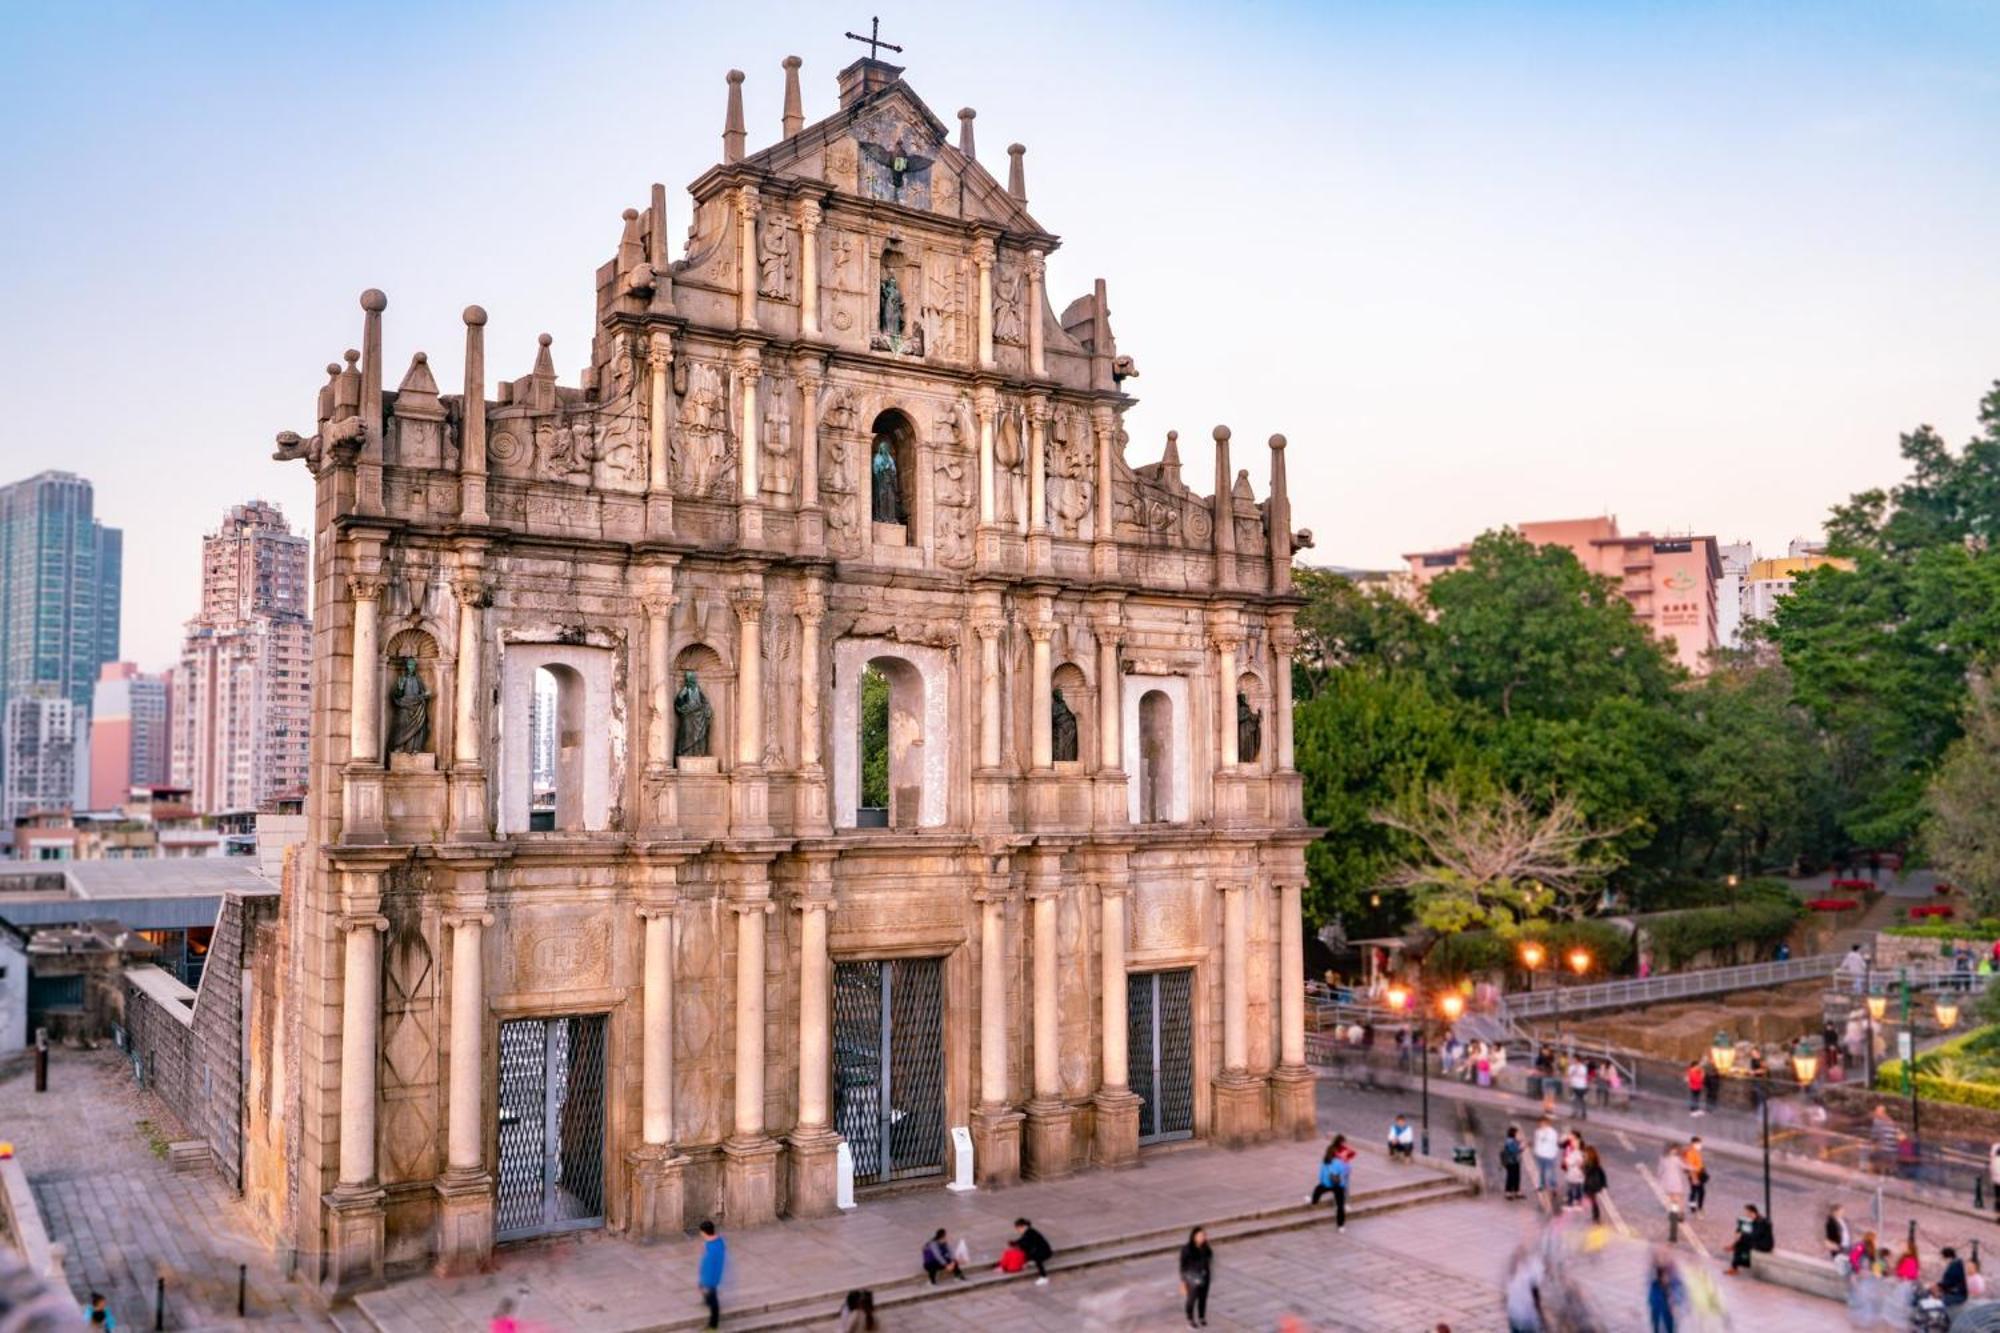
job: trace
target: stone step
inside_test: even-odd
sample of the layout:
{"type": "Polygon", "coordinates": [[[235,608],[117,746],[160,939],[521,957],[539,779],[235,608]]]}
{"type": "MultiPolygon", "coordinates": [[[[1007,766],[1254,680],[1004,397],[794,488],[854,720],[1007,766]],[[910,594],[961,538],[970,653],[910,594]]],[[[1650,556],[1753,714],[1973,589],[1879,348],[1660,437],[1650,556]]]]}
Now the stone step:
{"type": "MultiPolygon", "coordinates": [[[[1141,1231],[1060,1251],[1047,1265],[1052,1276],[1135,1259],[1176,1253],[1185,1241],[1188,1228],[1180,1225],[1141,1231]]],[[[1456,1177],[1436,1176],[1411,1182],[1373,1185],[1349,1196],[1349,1221],[1478,1193],[1476,1186],[1456,1177]]],[[[738,1330],[771,1330],[828,1324],[845,1294],[845,1289],[724,1310],[727,1327],[738,1330]]],[[[1211,1241],[1218,1244],[1313,1226],[1330,1226],[1334,1220],[1330,1203],[1310,1208],[1301,1197],[1292,1202],[1233,1215],[1207,1224],[1211,1241]]],[[[1019,1276],[994,1274],[988,1261],[985,1269],[964,1281],[949,1280],[931,1284],[921,1271],[871,1285],[878,1311],[1022,1280],[1019,1276]]],[[[651,1324],[632,1333],[676,1333],[702,1327],[705,1319],[698,1315],[651,1324]]]]}

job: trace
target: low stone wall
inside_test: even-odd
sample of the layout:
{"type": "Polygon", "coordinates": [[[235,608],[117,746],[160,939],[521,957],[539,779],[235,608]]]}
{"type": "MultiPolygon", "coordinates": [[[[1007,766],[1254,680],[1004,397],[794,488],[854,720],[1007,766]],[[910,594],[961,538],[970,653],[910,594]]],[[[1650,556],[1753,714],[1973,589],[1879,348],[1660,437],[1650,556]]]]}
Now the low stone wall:
{"type": "Polygon", "coordinates": [[[1875,935],[1874,950],[1874,965],[1878,971],[1910,963],[1934,963],[1953,956],[1960,947],[1966,949],[1975,961],[1991,951],[1993,941],[1967,938],[1947,940],[1893,935],[1879,930],[1875,935]]]}
{"type": "MultiPolygon", "coordinates": [[[[2000,1143],[2000,1111],[1923,1099],[1920,1115],[1924,1131],[2000,1143]]],[[[1856,1084],[1823,1086],[1820,1094],[1829,1109],[1871,1115],[1877,1105],[1886,1107],[1891,1118],[1906,1130],[1910,1129],[1910,1105],[1908,1097],[1900,1093],[1874,1091],[1856,1084]]]]}
{"type": "Polygon", "coordinates": [[[260,923],[275,919],[279,897],[275,890],[268,893],[230,893],[221,907],[198,993],[191,991],[162,970],[151,966],[128,969],[125,974],[126,1024],[129,1049],[149,1086],[175,1115],[188,1135],[206,1144],[219,1174],[240,1192],[243,1185],[245,1062],[243,1035],[244,974],[249,945],[260,923]]]}
{"type": "Polygon", "coordinates": [[[8,1157],[0,1160],[0,1209],[4,1210],[6,1228],[14,1248],[21,1254],[31,1273],[38,1277],[62,1278],[62,1247],[51,1242],[24,1170],[18,1159],[8,1157]]]}

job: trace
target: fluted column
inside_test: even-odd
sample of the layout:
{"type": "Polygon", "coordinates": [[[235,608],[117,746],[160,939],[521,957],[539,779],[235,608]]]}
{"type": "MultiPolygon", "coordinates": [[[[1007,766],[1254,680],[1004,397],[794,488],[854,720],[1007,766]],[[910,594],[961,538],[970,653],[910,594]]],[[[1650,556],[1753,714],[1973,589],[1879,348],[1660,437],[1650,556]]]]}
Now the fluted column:
{"type": "Polygon", "coordinates": [[[736,702],[737,760],[738,766],[753,767],[761,764],[764,750],[764,700],[762,690],[761,623],[764,601],[761,591],[738,590],[732,598],[739,621],[739,639],[737,673],[738,692],[736,702]]]}
{"type": "Polygon", "coordinates": [[[674,1062],[675,909],[670,906],[641,907],[639,913],[644,920],[644,968],[642,1054],[642,1133],[644,1145],[661,1149],[673,1143],[675,1136],[673,1092],[674,1062]]]}
{"type": "Polygon", "coordinates": [[[1036,1100],[1050,1103],[1061,1099],[1059,1036],[1060,1020],[1058,982],[1058,895],[1053,886],[1039,890],[1033,896],[1033,1089],[1036,1100]]]}
{"type": "Polygon", "coordinates": [[[756,187],[746,185],[738,189],[735,199],[738,223],[738,328],[755,331],[759,326],[756,307],[759,269],[756,245],[756,226],[759,208],[759,192],[756,187]]]}
{"type": "Polygon", "coordinates": [[[380,1015],[380,933],[387,928],[384,916],[366,914],[338,919],[344,935],[344,964],[341,1041],[340,1121],[338,1182],[343,1187],[362,1188],[376,1183],[377,1058],[380,1015]]]}
{"type": "Polygon", "coordinates": [[[452,1172],[471,1173],[484,1169],[484,1138],[482,1130],[485,991],[483,977],[483,927],[493,922],[490,912],[458,912],[445,915],[444,922],[452,931],[452,968],[449,1028],[451,1045],[448,1114],[447,1166],[452,1172]]]}
{"type": "Polygon", "coordinates": [[[822,363],[818,357],[800,359],[795,363],[801,400],[799,450],[800,509],[815,510],[821,505],[819,477],[819,394],[825,382],[820,373],[822,363]]]}
{"type": "Polygon", "coordinates": [[[672,685],[668,654],[670,619],[675,600],[672,596],[656,594],[645,598],[643,605],[646,619],[646,675],[648,704],[645,767],[657,775],[671,765],[673,744],[672,729],[672,685]]]}
{"type": "MultiPolygon", "coordinates": [[[[991,368],[994,363],[993,270],[996,258],[996,246],[990,238],[982,237],[974,243],[973,253],[977,271],[977,310],[978,364],[984,368],[991,368]]],[[[985,521],[991,521],[989,513],[985,521]]]]}
{"type": "Polygon", "coordinates": [[[1102,547],[1106,547],[1114,540],[1114,492],[1115,470],[1113,462],[1115,443],[1115,417],[1107,406],[1092,409],[1091,419],[1096,451],[1095,540],[1102,547]]]}
{"type": "Polygon", "coordinates": [[[1280,1062],[1288,1068],[1303,1067],[1305,1063],[1304,976],[1302,904],[1302,885],[1291,879],[1280,886],[1279,920],[1280,924],[1280,1062]]]}
{"type": "Polygon", "coordinates": [[[1002,762],[1001,705],[1000,622],[982,619],[974,624],[980,646],[980,768],[997,769],[1002,762]]]}
{"type": "Polygon", "coordinates": [[[985,526],[995,522],[994,427],[998,395],[989,387],[982,387],[975,392],[974,400],[978,437],[978,468],[979,522],[985,526]]]}
{"type": "Polygon", "coordinates": [[[1125,951],[1125,889],[1120,883],[1100,886],[1101,920],[1101,965],[1103,1084],[1107,1091],[1125,1091],[1129,1088],[1128,1049],[1127,985],[1125,951]]]}
{"type": "Polygon", "coordinates": [[[481,619],[487,590],[478,578],[467,577],[453,584],[459,612],[454,701],[454,723],[453,746],[455,764],[462,769],[477,768],[481,762],[479,703],[483,689],[481,619]]]}
{"type": "Polygon", "coordinates": [[[801,272],[801,305],[800,324],[801,336],[811,338],[820,335],[819,313],[817,231],[822,219],[822,210],[817,202],[802,199],[797,206],[796,218],[800,234],[801,272]]]}
{"type": "Polygon", "coordinates": [[[1274,751],[1276,771],[1287,772],[1294,768],[1293,731],[1293,652],[1296,646],[1296,637],[1287,625],[1282,627],[1274,626],[1270,637],[1273,662],[1273,687],[1270,705],[1275,745],[1274,751]]]}
{"type": "Polygon", "coordinates": [[[379,606],[385,585],[380,579],[351,578],[349,584],[353,602],[353,618],[350,705],[350,762],[378,765],[382,762],[379,729],[381,650],[378,637],[379,606]]]}
{"type": "Polygon", "coordinates": [[[1053,627],[1045,621],[1028,626],[1032,642],[1031,689],[1031,767],[1037,771],[1048,771],[1052,766],[1051,636],[1053,627]]]}
{"type": "Polygon", "coordinates": [[[663,332],[654,332],[649,337],[646,354],[649,374],[649,421],[648,490],[656,495],[671,494],[670,422],[670,375],[672,359],[672,336],[663,332]]]}
{"type": "Polygon", "coordinates": [[[1027,339],[1029,374],[1038,378],[1047,376],[1045,357],[1043,323],[1045,267],[1045,257],[1040,250],[1028,251],[1027,271],[1028,277],[1027,305],[1023,313],[1027,339]]]}
{"type": "Polygon", "coordinates": [[[1223,1062],[1225,1075],[1247,1073],[1248,1061],[1247,996],[1247,903],[1245,885],[1238,883],[1224,885],[1224,930],[1223,971],[1224,1009],[1223,1062]]]}

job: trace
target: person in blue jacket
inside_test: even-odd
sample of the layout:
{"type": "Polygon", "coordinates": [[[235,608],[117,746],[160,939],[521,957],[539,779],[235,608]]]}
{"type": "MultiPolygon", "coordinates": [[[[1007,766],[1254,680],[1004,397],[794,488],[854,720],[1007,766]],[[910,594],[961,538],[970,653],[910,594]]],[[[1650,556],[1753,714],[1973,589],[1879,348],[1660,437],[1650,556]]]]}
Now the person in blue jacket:
{"type": "Polygon", "coordinates": [[[1344,1135],[1336,1135],[1326,1150],[1319,1173],[1318,1181],[1308,1202],[1315,1206],[1324,1194],[1331,1193],[1334,1197],[1337,1231],[1344,1231],[1348,1190],[1351,1173],[1352,1150],[1347,1148],[1344,1135]]]}
{"type": "Polygon", "coordinates": [[[723,1280],[727,1259],[727,1244],[718,1234],[713,1220],[704,1220],[698,1228],[704,1242],[698,1272],[698,1283],[708,1310],[707,1328],[718,1328],[720,1319],[719,1289],[723,1280]]]}

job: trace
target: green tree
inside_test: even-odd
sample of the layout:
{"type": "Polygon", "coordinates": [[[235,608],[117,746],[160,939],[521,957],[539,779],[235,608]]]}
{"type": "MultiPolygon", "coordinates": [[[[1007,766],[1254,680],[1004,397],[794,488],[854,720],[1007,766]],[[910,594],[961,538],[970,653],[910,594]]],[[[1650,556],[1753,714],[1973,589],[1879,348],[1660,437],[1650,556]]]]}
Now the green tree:
{"type": "Polygon", "coordinates": [[[861,806],[865,808],[887,809],[889,802],[889,716],[890,690],[887,678],[870,664],[863,671],[861,685],[861,729],[860,746],[862,759],[861,806]]]}
{"type": "Polygon", "coordinates": [[[1956,455],[1930,425],[1902,436],[1899,451],[1910,467],[1908,478],[1888,490],[1873,489],[1856,494],[1847,503],[1835,507],[1825,529],[1832,548],[1845,553],[1875,552],[1892,555],[1969,542],[1988,546],[2000,532],[2000,381],[1996,381],[1982,400],[1978,415],[1981,431],[1956,455]]]}
{"type": "Polygon", "coordinates": [[[1788,864],[1802,854],[1830,855],[1832,770],[1828,743],[1796,697],[1788,669],[1764,653],[1718,654],[1710,672],[1683,697],[1693,741],[1685,771],[1689,792],[1686,831],[1694,845],[1684,848],[1684,867],[1703,875],[1725,869],[1748,875],[1770,866],[1788,864]]]}
{"type": "Polygon", "coordinates": [[[1400,671],[1420,663],[1432,627],[1419,608],[1383,587],[1363,587],[1336,573],[1307,567],[1297,570],[1294,584],[1308,599],[1296,620],[1299,638],[1294,675],[1294,694],[1300,698],[1313,698],[1341,671],[1366,664],[1387,671],[1400,671]]]}
{"type": "Polygon", "coordinates": [[[1980,916],[2000,915],[2000,699],[1995,699],[2000,680],[1990,674],[1975,682],[1967,708],[1963,734],[1948,747],[1927,795],[1923,845],[1936,867],[1969,894],[1980,916]]]}

